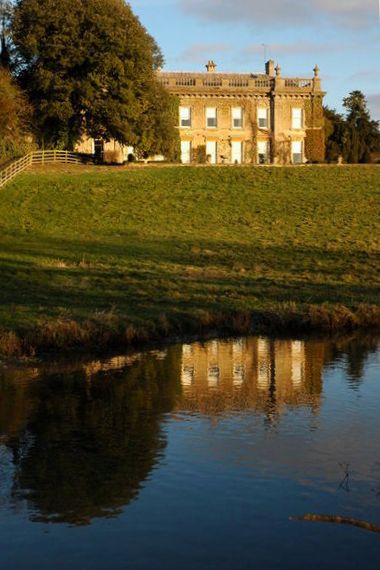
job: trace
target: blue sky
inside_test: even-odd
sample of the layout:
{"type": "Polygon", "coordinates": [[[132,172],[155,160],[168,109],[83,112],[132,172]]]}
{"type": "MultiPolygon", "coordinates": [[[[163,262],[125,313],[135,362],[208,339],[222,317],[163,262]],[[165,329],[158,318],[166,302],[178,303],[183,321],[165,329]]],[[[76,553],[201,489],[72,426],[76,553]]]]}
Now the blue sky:
{"type": "Polygon", "coordinates": [[[320,66],[324,90],[328,92],[325,101],[329,106],[342,110],[341,101],[351,90],[360,89],[366,94],[373,117],[380,121],[380,27],[379,0],[132,0],[130,4],[145,26],[161,47],[166,61],[165,70],[203,70],[208,59],[214,59],[218,65],[218,71],[263,72],[265,53],[281,65],[283,75],[303,77],[312,76],[316,62],[320,66]]]}

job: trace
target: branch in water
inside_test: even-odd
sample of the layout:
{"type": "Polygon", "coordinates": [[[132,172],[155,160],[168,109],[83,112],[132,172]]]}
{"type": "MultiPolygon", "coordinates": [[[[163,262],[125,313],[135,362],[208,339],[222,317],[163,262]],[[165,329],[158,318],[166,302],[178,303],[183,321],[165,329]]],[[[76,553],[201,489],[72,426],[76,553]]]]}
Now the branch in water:
{"type": "Polygon", "coordinates": [[[292,520],[332,523],[349,525],[361,528],[367,530],[371,532],[380,533],[380,526],[369,523],[369,522],[347,517],[330,515],[306,514],[302,516],[290,517],[290,520],[292,520]]]}

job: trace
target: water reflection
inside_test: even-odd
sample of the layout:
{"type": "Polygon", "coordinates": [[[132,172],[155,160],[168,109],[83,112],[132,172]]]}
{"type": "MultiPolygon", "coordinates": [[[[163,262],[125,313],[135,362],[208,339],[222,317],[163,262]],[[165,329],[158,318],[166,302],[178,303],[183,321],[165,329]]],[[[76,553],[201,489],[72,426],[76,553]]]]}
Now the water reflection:
{"type": "Polygon", "coordinates": [[[231,342],[215,341],[202,344],[183,345],[181,381],[183,389],[182,407],[208,413],[214,413],[229,410],[255,409],[264,413],[270,420],[282,413],[285,405],[308,406],[317,414],[319,408],[322,389],[322,370],[326,358],[325,343],[283,340],[271,340],[264,338],[237,339],[231,342]]]}
{"type": "Polygon", "coordinates": [[[94,518],[115,516],[138,495],[139,490],[165,452],[166,440],[164,422],[170,412],[184,412],[212,417],[250,410],[270,426],[280,420],[285,411],[293,408],[308,409],[316,416],[321,412],[324,369],[339,360],[346,367],[349,386],[358,388],[367,356],[378,344],[374,339],[328,341],[314,340],[272,340],[263,337],[171,346],[165,350],[82,363],[53,364],[27,369],[13,368],[0,370],[0,460],[11,481],[9,493],[14,504],[26,504],[31,520],[87,524],[94,518]],[[9,454],[9,464],[5,461],[4,450],[9,454]]]}
{"type": "Polygon", "coordinates": [[[156,463],[165,445],[160,426],[161,414],[172,409],[175,402],[179,372],[177,350],[173,350],[164,360],[141,355],[133,358],[134,366],[118,370],[119,359],[113,359],[100,365],[98,361],[73,372],[69,370],[60,374],[42,371],[36,382],[33,374],[27,383],[21,381],[20,374],[3,374],[0,387],[1,393],[1,419],[0,427],[3,441],[11,452],[15,468],[11,499],[18,501],[27,501],[33,520],[85,524],[95,517],[115,515],[136,496],[141,483],[146,479],[156,463]]]}

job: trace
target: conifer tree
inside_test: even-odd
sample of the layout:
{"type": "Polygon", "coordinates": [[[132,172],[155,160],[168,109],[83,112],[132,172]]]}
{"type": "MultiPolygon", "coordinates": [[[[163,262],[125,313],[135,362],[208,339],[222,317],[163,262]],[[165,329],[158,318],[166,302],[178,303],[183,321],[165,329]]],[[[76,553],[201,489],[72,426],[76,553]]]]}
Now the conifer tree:
{"type": "Polygon", "coordinates": [[[347,134],[345,148],[345,153],[347,162],[352,163],[366,163],[371,161],[371,153],[380,149],[380,136],[379,123],[371,119],[367,106],[367,102],[364,94],[357,90],[350,93],[348,97],[344,98],[343,104],[347,112],[346,122],[347,126],[347,134]]]}

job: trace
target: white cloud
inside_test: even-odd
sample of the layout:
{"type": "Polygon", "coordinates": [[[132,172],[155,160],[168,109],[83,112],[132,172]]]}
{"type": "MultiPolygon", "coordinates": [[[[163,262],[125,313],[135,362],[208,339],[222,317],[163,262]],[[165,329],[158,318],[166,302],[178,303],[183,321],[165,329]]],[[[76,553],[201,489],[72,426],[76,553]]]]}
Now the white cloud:
{"type": "Polygon", "coordinates": [[[181,55],[179,60],[190,63],[198,63],[202,62],[206,63],[206,59],[207,60],[214,57],[219,54],[224,53],[231,49],[230,45],[223,43],[196,43],[187,48],[181,55]]]}
{"type": "MultiPolygon", "coordinates": [[[[267,45],[268,55],[275,59],[282,55],[305,54],[315,54],[339,52],[343,50],[352,49],[353,45],[347,42],[322,42],[302,40],[296,42],[280,43],[271,43],[267,45]]],[[[263,53],[263,44],[252,44],[243,49],[241,53],[246,56],[255,55],[259,55],[263,53]]]]}
{"type": "Polygon", "coordinates": [[[374,94],[367,96],[368,105],[371,112],[371,116],[376,120],[380,120],[380,93],[376,94],[374,94]]]}
{"type": "Polygon", "coordinates": [[[209,21],[220,22],[242,22],[252,26],[263,24],[269,24],[273,26],[285,24],[297,26],[297,24],[316,25],[323,21],[325,25],[339,25],[351,27],[369,27],[378,22],[379,14],[379,4],[377,0],[263,0],[216,0],[180,0],[181,8],[187,13],[209,21]]]}

